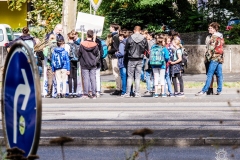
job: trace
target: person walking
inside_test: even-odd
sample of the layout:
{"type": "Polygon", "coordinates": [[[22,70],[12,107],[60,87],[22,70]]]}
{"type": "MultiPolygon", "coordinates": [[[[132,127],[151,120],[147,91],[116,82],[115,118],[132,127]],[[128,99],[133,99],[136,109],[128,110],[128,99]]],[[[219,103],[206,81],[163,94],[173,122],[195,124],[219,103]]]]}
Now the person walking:
{"type": "Polygon", "coordinates": [[[207,45],[206,61],[210,62],[209,63],[207,75],[207,78],[204,86],[201,91],[196,94],[195,95],[195,96],[199,96],[206,95],[206,93],[209,89],[213,80],[213,75],[216,74],[217,78],[218,88],[217,86],[217,91],[216,95],[220,95],[222,91],[223,75],[222,70],[223,56],[223,52],[221,49],[220,53],[217,49],[217,47],[223,47],[223,37],[222,33],[218,32],[220,25],[216,22],[214,22],[209,25],[209,29],[212,34],[212,35],[207,45]]]}
{"type": "Polygon", "coordinates": [[[96,71],[98,60],[99,62],[100,54],[99,49],[97,43],[93,41],[93,38],[94,34],[93,30],[88,30],[87,33],[87,39],[80,44],[79,51],[78,53],[81,67],[82,71],[83,84],[83,97],[82,95],[81,99],[89,99],[88,95],[89,93],[89,87],[91,86],[92,95],[91,96],[92,99],[96,99],[96,71]]]}
{"type": "Polygon", "coordinates": [[[57,43],[57,47],[54,50],[52,54],[52,71],[54,75],[55,73],[57,84],[57,98],[61,98],[61,97],[65,98],[66,94],[66,84],[68,77],[68,76],[70,73],[70,66],[68,53],[64,48],[64,40],[62,39],[58,39],[57,43]],[[61,83],[62,85],[62,90],[61,87],[61,83]]]}
{"type": "Polygon", "coordinates": [[[130,97],[130,91],[134,78],[134,74],[135,76],[135,98],[137,98],[141,97],[140,90],[140,79],[142,67],[143,60],[145,51],[149,50],[148,49],[148,44],[147,40],[144,36],[140,34],[141,28],[140,26],[135,26],[134,30],[134,34],[130,36],[127,40],[125,48],[127,56],[128,56],[128,63],[127,72],[128,76],[127,81],[127,91],[125,95],[122,97],[126,97],[126,98],[130,97]]]}

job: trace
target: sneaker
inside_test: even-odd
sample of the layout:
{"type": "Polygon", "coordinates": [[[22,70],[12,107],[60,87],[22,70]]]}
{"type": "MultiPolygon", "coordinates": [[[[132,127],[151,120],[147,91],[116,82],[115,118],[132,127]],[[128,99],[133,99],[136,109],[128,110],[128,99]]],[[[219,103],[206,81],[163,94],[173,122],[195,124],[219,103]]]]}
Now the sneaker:
{"type": "Polygon", "coordinates": [[[194,95],[197,96],[202,96],[206,95],[206,92],[201,91],[196,94],[194,95]]]}
{"type": "Polygon", "coordinates": [[[161,96],[162,98],[166,98],[167,96],[166,92],[165,94],[164,92],[161,96]]]}
{"type": "Polygon", "coordinates": [[[100,97],[100,93],[98,91],[96,94],[97,99],[98,98],[100,97]]]}
{"type": "Polygon", "coordinates": [[[160,96],[158,94],[154,94],[154,97],[157,98],[160,96]]]}
{"type": "Polygon", "coordinates": [[[97,99],[97,98],[96,94],[94,97],[93,95],[91,99],[97,99]]]}
{"type": "Polygon", "coordinates": [[[209,88],[207,92],[205,93],[208,95],[213,95],[213,88],[209,88]]]}
{"type": "Polygon", "coordinates": [[[51,94],[47,94],[46,97],[47,98],[52,98],[52,95],[51,94]]]}
{"type": "Polygon", "coordinates": [[[120,91],[116,90],[114,92],[109,95],[120,95],[122,93],[120,91]]]}
{"type": "Polygon", "coordinates": [[[136,92],[134,97],[136,98],[140,98],[141,96],[141,94],[137,93],[136,92]]]}
{"type": "Polygon", "coordinates": [[[144,95],[149,96],[153,95],[152,94],[151,92],[147,91],[146,92],[145,90],[144,95]]]}
{"type": "Polygon", "coordinates": [[[121,95],[121,97],[126,98],[130,98],[130,94],[126,93],[123,95],[121,95]]]}
{"type": "Polygon", "coordinates": [[[173,93],[171,93],[170,92],[169,97],[175,97],[173,93]]]}
{"type": "Polygon", "coordinates": [[[58,93],[56,98],[60,99],[61,97],[60,93],[59,95],[58,93]]]}
{"type": "Polygon", "coordinates": [[[214,95],[221,95],[221,92],[218,92],[214,95]]]}
{"type": "Polygon", "coordinates": [[[184,93],[180,93],[175,97],[185,97],[184,93]]]}
{"type": "Polygon", "coordinates": [[[90,99],[89,96],[85,95],[84,95],[79,98],[80,99],[90,99]]]}
{"type": "Polygon", "coordinates": [[[130,92],[130,97],[135,97],[135,93],[134,92],[130,92]]]}

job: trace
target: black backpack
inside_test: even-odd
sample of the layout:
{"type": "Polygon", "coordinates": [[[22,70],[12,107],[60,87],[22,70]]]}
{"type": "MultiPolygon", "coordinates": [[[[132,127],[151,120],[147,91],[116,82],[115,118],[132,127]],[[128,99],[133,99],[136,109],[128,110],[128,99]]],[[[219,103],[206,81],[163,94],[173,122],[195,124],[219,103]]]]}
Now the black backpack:
{"type": "Polygon", "coordinates": [[[69,53],[70,61],[79,61],[78,50],[79,50],[79,46],[74,43],[67,43],[70,47],[69,53]]]}

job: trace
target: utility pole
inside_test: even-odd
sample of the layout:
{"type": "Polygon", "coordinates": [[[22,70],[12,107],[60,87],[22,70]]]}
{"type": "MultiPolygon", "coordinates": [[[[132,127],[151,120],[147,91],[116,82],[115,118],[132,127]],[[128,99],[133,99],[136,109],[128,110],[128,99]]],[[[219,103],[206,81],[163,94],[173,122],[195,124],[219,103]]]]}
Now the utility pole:
{"type": "Polygon", "coordinates": [[[67,40],[67,32],[68,34],[71,30],[75,29],[76,22],[77,10],[77,0],[63,0],[62,15],[63,34],[65,40],[67,40]]]}

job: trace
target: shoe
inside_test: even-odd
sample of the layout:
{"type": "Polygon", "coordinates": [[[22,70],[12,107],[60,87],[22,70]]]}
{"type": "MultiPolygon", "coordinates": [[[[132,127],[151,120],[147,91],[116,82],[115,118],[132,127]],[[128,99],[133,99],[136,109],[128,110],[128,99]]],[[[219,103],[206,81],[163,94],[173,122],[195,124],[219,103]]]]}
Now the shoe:
{"type": "Polygon", "coordinates": [[[57,97],[56,98],[60,99],[61,98],[61,94],[57,94],[57,97]]]}
{"type": "Polygon", "coordinates": [[[98,91],[96,94],[97,99],[98,98],[100,97],[100,93],[98,91]]]}
{"type": "Polygon", "coordinates": [[[175,97],[174,94],[170,93],[169,96],[170,97],[175,97]]]}
{"type": "Polygon", "coordinates": [[[62,98],[66,98],[66,94],[62,94],[62,98]]]}
{"type": "Polygon", "coordinates": [[[127,93],[123,94],[125,95],[121,95],[121,97],[126,98],[130,98],[130,95],[127,93]]]}
{"type": "Polygon", "coordinates": [[[151,92],[147,91],[146,92],[145,90],[144,95],[149,96],[153,95],[152,94],[151,92]]]}
{"type": "Polygon", "coordinates": [[[194,95],[197,96],[202,96],[206,95],[206,92],[201,91],[196,94],[194,95]]]}
{"type": "Polygon", "coordinates": [[[162,98],[166,98],[167,96],[166,92],[165,94],[164,92],[161,96],[162,98]]]}
{"type": "Polygon", "coordinates": [[[94,97],[93,95],[91,99],[97,99],[97,96],[95,94],[94,97]]]}
{"type": "Polygon", "coordinates": [[[136,93],[134,97],[136,98],[140,98],[141,96],[141,94],[137,93],[136,93]]]}
{"type": "Polygon", "coordinates": [[[157,98],[160,96],[158,94],[154,94],[154,97],[157,98]]]}
{"type": "Polygon", "coordinates": [[[47,93],[46,98],[52,98],[52,94],[48,94],[47,93]]]}
{"type": "Polygon", "coordinates": [[[80,99],[90,99],[89,96],[85,95],[84,95],[79,98],[80,99]]]}
{"type": "Polygon", "coordinates": [[[180,93],[175,97],[185,97],[184,93],[180,93]]]}
{"type": "Polygon", "coordinates": [[[206,94],[209,95],[213,95],[213,88],[209,88],[206,94]]]}
{"type": "Polygon", "coordinates": [[[120,95],[122,93],[120,91],[116,90],[114,92],[109,95],[120,95]]]}
{"type": "Polygon", "coordinates": [[[218,92],[214,95],[221,95],[221,92],[218,92]]]}
{"type": "Polygon", "coordinates": [[[134,92],[130,92],[130,97],[135,97],[135,93],[134,92]]]}

